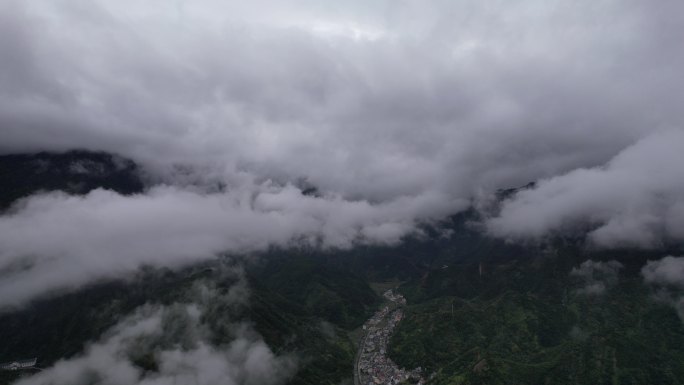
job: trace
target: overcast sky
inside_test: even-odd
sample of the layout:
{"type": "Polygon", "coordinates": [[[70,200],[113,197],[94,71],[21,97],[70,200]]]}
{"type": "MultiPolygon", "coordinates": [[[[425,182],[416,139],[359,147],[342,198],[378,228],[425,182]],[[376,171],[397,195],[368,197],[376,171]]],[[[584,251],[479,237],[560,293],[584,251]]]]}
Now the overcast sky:
{"type": "Polygon", "coordinates": [[[358,241],[392,243],[414,230],[418,222],[442,218],[466,208],[471,200],[504,188],[539,181],[536,188],[513,197],[485,227],[491,235],[512,239],[537,239],[588,222],[593,228],[587,240],[603,248],[624,245],[655,247],[669,240],[684,240],[684,144],[682,103],[684,56],[684,2],[673,0],[654,2],[631,0],[515,1],[492,0],[236,1],[189,1],[1,0],[0,7],[0,153],[81,148],[114,152],[133,159],[166,184],[130,198],[98,190],[82,198],[54,194],[32,197],[0,219],[0,305],[17,304],[56,289],[74,287],[102,277],[126,275],[143,264],[178,266],[226,251],[249,252],[274,244],[311,241],[326,246],[347,247],[358,241]],[[304,197],[291,182],[304,180],[320,189],[322,197],[304,197]],[[190,187],[172,171],[181,164],[199,186],[190,187]],[[200,184],[220,181],[229,189],[208,194],[200,184]]]}

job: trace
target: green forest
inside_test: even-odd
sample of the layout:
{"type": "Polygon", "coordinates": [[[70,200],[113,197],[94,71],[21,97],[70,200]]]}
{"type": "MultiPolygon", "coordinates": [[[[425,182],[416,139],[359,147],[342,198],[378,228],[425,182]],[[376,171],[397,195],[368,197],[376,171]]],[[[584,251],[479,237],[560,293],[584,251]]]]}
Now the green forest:
{"type": "MultiPolygon", "coordinates": [[[[585,248],[575,238],[554,239],[542,245],[511,244],[486,237],[471,224],[478,218],[476,212],[468,212],[425,226],[422,235],[393,246],[358,246],[343,250],[307,247],[275,248],[248,257],[227,255],[210,262],[178,270],[146,269],[130,280],[103,282],[78,291],[37,301],[29,306],[0,314],[0,361],[37,356],[41,367],[47,367],[61,359],[77,356],[125,315],[145,304],[170,304],[182,301],[197,282],[207,282],[226,293],[236,280],[220,273],[225,266],[244,269],[250,297],[244,304],[213,303],[204,319],[214,333],[217,345],[229,342],[231,335],[223,332],[229,323],[249,322],[274,352],[296,354],[299,368],[289,380],[289,384],[351,384],[357,341],[351,336],[383,303],[372,284],[394,281],[407,300],[406,313],[390,340],[390,357],[405,368],[423,367],[430,384],[678,384],[684,380],[684,327],[674,308],[643,282],[640,269],[650,258],[682,252],[674,247],[653,251],[631,250],[600,252],[585,248]],[[586,274],[580,270],[587,259],[614,268],[586,274]],[[609,263],[616,258],[622,262],[618,268],[609,263]]],[[[34,178],[31,173],[47,172],[34,167],[37,160],[12,157],[0,161],[0,172],[8,183],[1,206],[7,207],[28,189],[32,191],[59,189],[81,194],[102,184],[102,180],[70,180],[68,172],[59,173],[60,162],[52,162],[53,173],[64,177],[49,179],[34,178]],[[27,177],[6,176],[17,169],[27,177]]],[[[87,154],[94,167],[115,170],[115,180],[106,179],[124,193],[137,192],[142,184],[130,175],[133,165],[115,166],[107,155],[87,154]]],[[[155,371],[154,357],[139,357],[135,362],[141,369],[155,371]]],[[[0,380],[7,384],[17,379],[17,374],[5,372],[0,380]]],[[[70,159],[84,155],[70,152],[70,159]]]]}

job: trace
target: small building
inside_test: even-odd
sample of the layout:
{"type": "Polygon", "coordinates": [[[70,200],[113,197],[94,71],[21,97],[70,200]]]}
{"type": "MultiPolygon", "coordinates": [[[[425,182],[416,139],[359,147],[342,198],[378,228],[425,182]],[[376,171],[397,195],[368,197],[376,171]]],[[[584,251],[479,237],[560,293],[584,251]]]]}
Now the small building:
{"type": "Polygon", "coordinates": [[[14,371],[19,370],[26,369],[30,369],[35,367],[38,358],[30,358],[32,359],[27,359],[15,361],[7,362],[0,364],[0,370],[14,371]]]}

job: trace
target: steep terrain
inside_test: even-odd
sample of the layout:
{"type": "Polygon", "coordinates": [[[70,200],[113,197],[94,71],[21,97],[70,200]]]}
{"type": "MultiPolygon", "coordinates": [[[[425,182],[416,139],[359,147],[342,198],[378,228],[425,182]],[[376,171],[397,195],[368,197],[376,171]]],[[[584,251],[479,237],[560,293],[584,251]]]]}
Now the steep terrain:
{"type": "MultiPolygon", "coordinates": [[[[224,346],[234,339],[233,324],[250,324],[276,354],[297,356],[297,369],[288,380],[291,384],[350,384],[356,347],[348,333],[358,328],[376,311],[381,300],[369,284],[391,280],[403,282],[399,289],[406,299],[405,316],[390,339],[389,356],[404,368],[421,367],[432,384],[678,384],[684,380],[684,327],[670,303],[656,299],[656,291],[644,284],[641,269],[648,260],[684,253],[676,244],[662,250],[614,250],[607,253],[589,249],[576,239],[555,239],[543,244],[517,245],[486,237],[476,228],[478,213],[470,211],[424,227],[423,235],[394,246],[357,246],[348,250],[322,250],[306,247],[270,250],[250,256],[224,255],[211,262],[178,270],[146,269],[125,281],[104,281],[69,294],[42,299],[20,309],[6,309],[0,315],[0,361],[38,356],[40,367],[47,367],[59,360],[77,356],[124,317],[145,304],[169,305],[186,301],[199,285],[209,286],[229,298],[231,288],[243,281],[247,286],[243,301],[210,304],[203,316],[215,346],[224,346]],[[227,269],[240,274],[223,274],[227,269]]],[[[146,188],[134,163],[108,154],[72,152],[63,154],[10,155],[0,157],[0,208],[8,210],[23,197],[36,192],[58,190],[82,195],[97,187],[132,195],[146,188]]],[[[146,372],[159,370],[154,356],[145,355],[134,359],[135,365],[146,372]]],[[[2,373],[0,383],[12,382],[17,374],[2,373]]],[[[516,192],[507,190],[499,198],[516,192]]]]}
{"type": "MultiPolygon", "coordinates": [[[[341,264],[329,263],[315,253],[304,251],[287,252],[275,250],[260,258],[248,258],[242,263],[240,258],[227,256],[214,262],[177,271],[148,269],[127,281],[103,282],[69,294],[37,301],[24,308],[7,310],[0,314],[0,362],[29,357],[38,357],[40,367],[48,367],[58,360],[76,356],[122,318],[144,304],[170,304],[183,300],[197,283],[207,282],[228,289],[235,283],[233,278],[226,279],[221,273],[222,266],[239,264],[246,267],[245,278],[248,283],[248,296],[243,305],[214,310],[206,321],[215,331],[217,346],[229,342],[232,336],[221,331],[224,325],[245,321],[253,324],[256,330],[275,352],[296,354],[299,369],[291,380],[292,384],[337,384],[352,377],[354,347],[345,330],[358,327],[373,310],[379,299],[362,277],[341,264]]],[[[144,188],[133,163],[105,154],[73,152],[64,154],[17,155],[0,157],[0,170],[7,189],[3,190],[2,205],[7,208],[18,199],[33,192],[58,190],[74,194],[86,193],[95,188],[107,188],[123,193],[135,193],[144,188]]],[[[0,381],[5,382],[16,379],[17,374],[4,372],[0,381]]],[[[141,367],[147,367],[150,363],[140,362],[141,367]]]]}

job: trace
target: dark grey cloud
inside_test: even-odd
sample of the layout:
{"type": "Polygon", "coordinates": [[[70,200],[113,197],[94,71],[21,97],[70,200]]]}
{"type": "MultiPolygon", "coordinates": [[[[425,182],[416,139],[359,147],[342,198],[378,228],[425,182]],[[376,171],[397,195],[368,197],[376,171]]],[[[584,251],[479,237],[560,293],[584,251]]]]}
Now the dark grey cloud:
{"type": "MultiPolygon", "coordinates": [[[[645,245],[683,237],[679,198],[683,188],[665,178],[648,178],[653,190],[625,182],[617,189],[598,180],[615,169],[627,175],[651,174],[637,163],[622,159],[646,147],[639,160],[661,159],[660,148],[651,142],[680,143],[683,54],[677,43],[681,5],[671,0],[646,6],[636,1],[526,1],[515,5],[500,1],[354,1],[348,2],[278,1],[34,1],[5,0],[0,6],[0,49],[4,60],[0,70],[0,153],[79,148],[116,152],[139,162],[154,179],[168,185],[131,198],[100,191],[81,198],[53,195],[30,198],[11,215],[0,218],[0,265],[3,272],[1,303],[21,302],[58,288],[64,289],[106,276],[123,276],[143,264],[177,266],[228,251],[248,251],[304,239],[344,248],[355,241],[396,242],[420,221],[436,219],[463,210],[472,197],[546,178],[538,189],[516,198],[489,224],[493,234],[513,238],[538,237],[571,222],[587,220],[579,214],[605,203],[590,220],[600,226],[591,236],[598,245],[609,246],[626,241],[645,245]],[[304,180],[322,190],[323,198],[302,197],[288,182],[304,180]],[[194,184],[219,181],[227,186],[227,193],[199,192],[194,184]],[[598,189],[600,201],[579,197],[583,182],[598,189]],[[527,214],[538,201],[549,212],[527,214]],[[560,187],[559,198],[544,196],[546,190],[560,187]],[[71,272],[65,267],[76,262],[84,268],[71,272]],[[20,301],[3,293],[26,293],[20,301]],[[525,196],[536,203],[525,206],[525,196]]],[[[670,154],[663,172],[677,178],[671,165],[681,163],[682,156],[665,143],[663,152],[670,154]]]]}
{"type": "Polygon", "coordinates": [[[681,113],[662,84],[681,85],[679,78],[658,72],[673,65],[656,55],[646,62],[643,56],[666,39],[646,25],[659,15],[622,2],[555,4],[532,2],[513,7],[490,1],[457,5],[442,2],[414,3],[379,2],[322,7],[299,1],[284,6],[275,2],[260,2],[247,6],[230,2],[126,3],[79,2],[39,3],[10,2],[17,10],[4,13],[17,38],[5,38],[19,64],[5,68],[14,87],[3,87],[4,151],[82,146],[122,152],[146,163],[188,162],[218,164],[262,174],[309,178],[316,185],[350,195],[379,199],[436,188],[463,197],[475,188],[505,185],[603,161],[656,127],[681,121],[681,113]]]}

